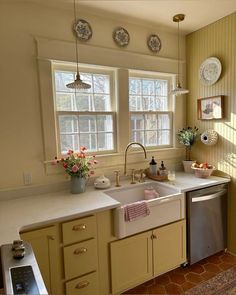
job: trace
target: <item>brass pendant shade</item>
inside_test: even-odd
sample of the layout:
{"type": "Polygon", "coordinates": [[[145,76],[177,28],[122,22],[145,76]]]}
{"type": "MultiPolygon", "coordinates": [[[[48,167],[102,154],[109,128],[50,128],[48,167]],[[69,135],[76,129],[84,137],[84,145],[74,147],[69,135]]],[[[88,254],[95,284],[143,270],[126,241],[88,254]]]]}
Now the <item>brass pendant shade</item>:
{"type": "Polygon", "coordinates": [[[180,61],[180,47],[179,42],[180,44],[179,32],[179,23],[184,20],[185,16],[184,14],[178,14],[174,16],[173,17],[173,22],[177,22],[178,24],[178,67],[177,80],[177,84],[175,88],[170,91],[170,94],[177,96],[184,94],[190,93],[189,92],[189,90],[182,88],[179,80],[180,70],[179,72],[180,65],[179,67],[180,61]]]}
{"type": "MultiPolygon", "coordinates": [[[[75,34],[75,43],[76,61],[77,70],[76,79],[75,78],[74,82],[67,84],[66,87],[72,89],[87,89],[91,88],[91,85],[86,83],[81,80],[79,72],[78,61],[78,44],[77,37],[75,34]]],[[[74,21],[76,24],[76,18],[77,20],[76,13],[76,0],[74,0],[74,21]]]]}

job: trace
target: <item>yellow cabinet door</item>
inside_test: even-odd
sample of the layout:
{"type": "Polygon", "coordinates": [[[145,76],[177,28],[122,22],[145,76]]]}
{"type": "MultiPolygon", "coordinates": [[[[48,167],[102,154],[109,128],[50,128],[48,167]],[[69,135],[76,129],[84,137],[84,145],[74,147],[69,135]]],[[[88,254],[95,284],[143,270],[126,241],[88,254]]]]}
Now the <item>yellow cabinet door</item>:
{"type": "Polygon", "coordinates": [[[121,240],[110,243],[111,257],[111,265],[112,287],[112,294],[115,294],[139,284],[148,279],[152,277],[152,242],[151,238],[153,232],[149,231],[144,233],[121,240]]]}
{"type": "Polygon", "coordinates": [[[177,267],[182,263],[186,261],[186,220],[181,220],[181,221],[170,224],[166,226],[161,227],[153,231],[153,268],[154,266],[153,273],[154,277],[158,275],[166,272],[177,267]]]}
{"type": "Polygon", "coordinates": [[[22,239],[30,243],[32,247],[37,261],[45,284],[49,294],[56,295],[61,294],[60,283],[59,284],[60,279],[59,262],[59,246],[58,237],[57,233],[56,226],[52,226],[45,228],[31,231],[22,233],[20,235],[22,239]]]}

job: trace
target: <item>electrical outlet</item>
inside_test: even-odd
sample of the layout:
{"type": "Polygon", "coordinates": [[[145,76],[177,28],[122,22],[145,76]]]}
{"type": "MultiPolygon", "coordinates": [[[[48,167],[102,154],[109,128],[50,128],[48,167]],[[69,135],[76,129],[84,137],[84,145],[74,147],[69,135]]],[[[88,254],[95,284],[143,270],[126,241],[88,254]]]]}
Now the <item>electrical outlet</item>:
{"type": "Polygon", "coordinates": [[[24,185],[31,185],[32,183],[32,173],[30,172],[23,172],[23,179],[24,185]]]}

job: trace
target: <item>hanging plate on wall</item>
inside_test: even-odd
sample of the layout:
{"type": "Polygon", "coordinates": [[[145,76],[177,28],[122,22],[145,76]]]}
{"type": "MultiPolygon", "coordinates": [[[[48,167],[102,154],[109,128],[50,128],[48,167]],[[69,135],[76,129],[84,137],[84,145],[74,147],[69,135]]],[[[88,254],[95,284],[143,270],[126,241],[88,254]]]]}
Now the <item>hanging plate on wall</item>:
{"type": "Polygon", "coordinates": [[[217,82],[221,74],[222,68],[221,63],[219,59],[215,57],[209,57],[211,58],[207,58],[200,66],[199,71],[199,78],[202,84],[207,85],[212,85],[217,82]]]}
{"type": "Polygon", "coordinates": [[[148,47],[151,51],[156,53],[160,51],[161,49],[161,42],[160,38],[156,35],[153,34],[149,36],[147,40],[147,43],[148,47]]]}
{"type": "Polygon", "coordinates": [[[92,36],[92,29],[89,23],[86,21],[82,19],[79,19],[74,25],[74,30],[79,40],[84,41],[88,41],[92,36]]]}
{"type": "Polygon", "coordinates": [[[123,47],[127,46],[129,44],[130,38],[129,34],[127,30],[121,27],[120,27],[116,29],[115,29],[113,33],[113,39],[118,46],[123,47]]]}

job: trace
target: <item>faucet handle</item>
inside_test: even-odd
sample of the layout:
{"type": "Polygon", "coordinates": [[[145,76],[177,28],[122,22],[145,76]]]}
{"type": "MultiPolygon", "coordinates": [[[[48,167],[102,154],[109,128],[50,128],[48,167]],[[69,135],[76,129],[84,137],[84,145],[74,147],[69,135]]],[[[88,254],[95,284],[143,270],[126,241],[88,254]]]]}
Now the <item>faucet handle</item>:
{"type": "Polygon", "coordinates": [[[135,172],[136,170],[135,169],[131,169],[131,184],[135,184],[136,183],[135,180],[135,172]]]}
{"type": "Polygon", "coordinates": [[[140,173],[140,177],[139,182],[145,182],[144,176],[145,177],[146,176],[144,172],[144,169],[140,169],[139,171],[140,173]]]}
{"type": "Polygon", "coordinates": [[[116,184],[115,185],[116,187],[120,187],[121,186],[120,183],[120,170],[116,170],[114,171],[116,179],[116,184]]]}

